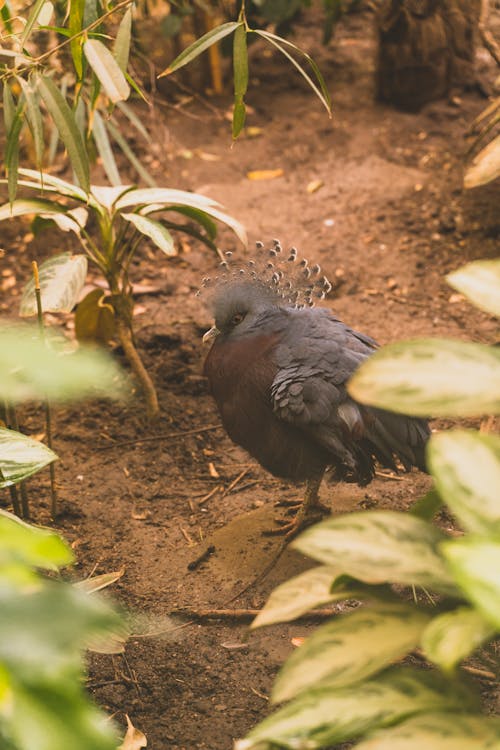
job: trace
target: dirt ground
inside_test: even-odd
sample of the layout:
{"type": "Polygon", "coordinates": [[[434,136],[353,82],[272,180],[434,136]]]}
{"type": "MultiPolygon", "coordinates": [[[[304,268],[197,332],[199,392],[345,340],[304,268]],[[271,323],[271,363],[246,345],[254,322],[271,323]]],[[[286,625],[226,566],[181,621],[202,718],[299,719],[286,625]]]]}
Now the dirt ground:
{"type": "MultiPolygon", "coordinates": [[[[131,275],[138,288],[136,323],[138,345],[160,393],[161,419],[153,428],[146,423],[140,397],[124,405],[99,401],[56,410],[55,448],[60,457],[57,469],[62,513],[55,526],[72,543],[78,559],[74,577],[125,569],[111,593],[128,610],[150,621],[127,642],[126,657],[90,656],[89,688],[108,713],[127,714],[145,732],[152,750],[226,750],[268,712],[267,695],[279,666],[294,647],[290,639],[308,634],[308,624],[293,624],[247,635],[248,620],[191,621],[173,614],[177,609],[259,608],[274,587],[311,563],[288,550],[269,575],[234,600],[239,591],[256,579],[276,551],[279,540],[261,536],[261,529],[272,524],[277,499],[299,498],[302,490],[269,476],[224,434],[201,372],[204,353],[200,336],[212,323],[195,293],[204,274],[213,272],[218,260],[200,244],[183,241],[179,257],[168,261],[150,246],[143,249],[131,275]],[[210,544],[216,552],[195,570],[186,568],[210,544]]],[[[348,17],[327,49],[321,46],[321,26],[307,15],[297,34],[297,42],[317,58],[333,97],[335,115],[330,123],[316,98],[283,58],[253,53],[249,96],[249,125],[262,131],[254,137],[243,136],[232,149],[227,117],[231,97],[185,99],[141,114],[157,140],[152,153],[144,156],[159,184],[196,190],[219,200],[228,211],[247,226],[251,243],[276,237],[320,265],[335,285],[327,304],[345,321],[383,343],[413,336],[447,336],[491,343],[499,336],[494,319],[472,308],[444,282],[445,274],[470,260],[497,256],[500,227],[497,184],[467,192],[462,187],[462,157],[466,150],[465,130],[486,102],[477,91],[459,92],[452,101],[432,103],[417,115],[398,112],[373,102],[374,42],[367,30],[371,18],[360,14],[348,17]],[[283,176],[270,180],[250,180],[248,171],[282,168],[283,176]],[[315,180],[322,184],[314,193],[306,189],[315,180]]],[[[30,258],[44,258],[71,246],[71,239],[54,233],[36,239],[26,248],[29,224],[3,224],[2,313],[15,313],[19,291],[28,276],[30,258]]],[[[335,512],[370,507],[406,508],[428,488],[429,478],[417,472],[398,478],[379,476],[368,488],[324,483],[321,497],[335,512]]],[[[34,521],[48,524],[48,478],[42,475],[30,484],[34,521]]],[[[21,412],[22,427],[29,435],[44,432],[43,411],[30,406],[21,412]]],[[[230,232],[221,229],[220,247],[249,257],[230,232]]],[[[484,52],[478,54],[478,69],[492,81],[495,71],[484,52]]]]}

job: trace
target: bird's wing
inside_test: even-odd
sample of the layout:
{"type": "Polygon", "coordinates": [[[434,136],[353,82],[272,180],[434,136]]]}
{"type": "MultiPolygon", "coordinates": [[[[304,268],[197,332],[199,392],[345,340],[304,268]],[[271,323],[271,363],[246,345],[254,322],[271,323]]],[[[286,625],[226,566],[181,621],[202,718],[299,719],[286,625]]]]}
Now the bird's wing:
{"type": "Polygon", "coordinates": [[[332,455],[332,463],[337,464],[360,481],[369,481],[373,473],[374,457],[387,467],[396,468],[395,459],[400,460],[407,469],[414,465],[423,467],[423,451],[428,432],[425,422],[362,406],[351,399],[346,389],[347,381],[359,366],[376,348],[376,341],[349,328],[323,310],[317,309],[302,317],[297,315],[291,322],[276,351],[277,371],[271,388],[274,410],[277,416],[303,430],[332,455]]]}

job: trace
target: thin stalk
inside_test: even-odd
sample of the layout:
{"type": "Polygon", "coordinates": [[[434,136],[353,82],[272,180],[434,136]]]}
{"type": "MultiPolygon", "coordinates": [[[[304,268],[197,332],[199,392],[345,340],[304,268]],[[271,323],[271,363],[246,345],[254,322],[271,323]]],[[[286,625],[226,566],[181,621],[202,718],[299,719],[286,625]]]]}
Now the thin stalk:
{"type": "MultiPolygon", "coordinates": [[[[26,483],[23,481],[19,483],[19,491],[21,496],[21,500],[19,503],[19,495],[17,491],[17,487],[13,485],[9,488],[15,514],[27,520],[30,518],[30,514],[29,501],[27,492],[26,483]]],[[[9,428],[19,433],[19,425],[15,408],[13,404],[6,403],[5,409],[6,423],[9,428]]]]}
{"type": "MultiPolygon", "coordinates": [[[[18,494],[16,485],[9,485],[9,491],[14,512],[17,516],[21,517],[21,507],[18,494]]],[[[7,429],[9,420],[8,417],[8,407],[6,401],[0,401],[0,420],[5,426],[7,429]]],[[[0,469],[0,479],[5,479],[0,469]]]]}
{"type": "MultiPolygon", "coordinates": [[[[39,279],[38,266],[36,261],[32,261],[32,267],[35,284],[35,293],[37,308],[37,314],[38,322],[41,338],[45,341],[45,334],[42,305],[40,283],[39,279]]],[[[50,476],[51,498],[51,516],[55,521],[58,511],[57,494],[55,468],[54,461],[49,464],[50,476]]],[[[47,398],[44,405],[45,407],[45,416],[47,440],[48,447],[52,449],[52,422],[51,407],[47,398]]]]}

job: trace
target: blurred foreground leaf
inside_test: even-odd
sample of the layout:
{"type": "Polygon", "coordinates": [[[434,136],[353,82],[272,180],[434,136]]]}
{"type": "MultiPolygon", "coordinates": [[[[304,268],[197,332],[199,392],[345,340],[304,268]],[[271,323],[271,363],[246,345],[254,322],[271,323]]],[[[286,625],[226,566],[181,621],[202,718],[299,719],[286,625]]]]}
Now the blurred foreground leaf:
{"type": "Polygon", "coordinates": [[[57,459],[58,457],[52,450],[43,443],[13,430],[0,427],[0,488],[10,486],[24,480],[57,459]]]}
{"type": "Polygon", "coordinates": [[[485,311],[500,317],[500,259],[475,261],[460,268],[446,277],[449,284],[470,299],[473,304],[485,311]]]}

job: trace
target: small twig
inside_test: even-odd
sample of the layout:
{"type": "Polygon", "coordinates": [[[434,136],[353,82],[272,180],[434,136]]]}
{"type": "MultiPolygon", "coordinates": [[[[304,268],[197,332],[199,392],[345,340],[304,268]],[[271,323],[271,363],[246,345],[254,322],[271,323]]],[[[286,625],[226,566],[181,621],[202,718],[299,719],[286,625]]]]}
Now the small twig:
{"type": "Polygon", "coordinates": [[[180,526],[179,527],[179,528],[182,534],[186,540],[189,546],[195,546],[195,543],[184,528],[180,526]]]}
{"type": "Polygon", "coordinates": [[[201,497],[202,498],[197,501],[198,506],[202,506],[203,505],[217,492],[221,489],[221,485],[217,485],[214,489],[207,494],[201,497]]]}
{"type": "MultiPolygon", "coordinates": [[[[45,334],[41,294],[38,266],[37,261],[32,261],[32,269],[34,278],[37,313],[38,324],[42,340],[45,341],[45,334]]],[[[58,512],[55,467],[54,460],[49,464],[50,478],[51,500],[51,517],[55,520],[58,512]]],[[[52,418],[49,400],[45,398],[45,414],[47,445],[52,450],[52,418]]]]}
{"type": "Polygon", "coordinates": [[[210,545],[194,560],[187,565],[187,569],[191,571],[196,569],[213,554],[215,553],[216,549],[215,545],[210,545]]]}
{"type": "Polygon", "coordinates": [[[489,15],[489,10],[490,0],[481,0],[480,14],[478,24],[478,31],[484,46],[499,66],[500,66],[500,48],[488,27],[489,15]]]}
{"type": "Polygon", "coordinates": [[[462,665],[462,669],[475,676],[477,676],[487,680],[496,682],[497,678],[495,674],[489,671],[466,665],[462,665]]]}
{"type": "MultiPolygon", "coordinates": [[[[261,613],[261,609],[248,608],[228,609],[220,608],[222,609],[202,609],[198,610],[186,609],[179,609],[171,613],[172,616],[186,616],[194,620],[227,619],[234,619],[241,620],[252,619],[261,613]]],[[[306,613],[295,619],[295,622],[302,620],[319,620],[337,615],[334,609],[317,609],[306,613]]]]}
{"type": "Polygon", "coordinates": [[[122,447],[133,445],[146,442],[150,442],[168,439],[175,439],[203,433],[204,432],[220,429],[222,429],[222,424],[217,424],[176,433],[162,433],[142,438],[126,441],[114,443],[111,445],[101,447],[100,450],[108,450],[113,448],[122,447]]]}
{"type": "Polygon", "coordinates": [[[405,477],[388,473],[387,473],[380,471],[375,471],[375,475],[380,477],[397,481],[405,481],[405,477]]]}
{"type": "Polygon", "coordinates": [[[224,497],[230,493],[234,488],[244,477],[248,472],[250,468],[245,468],[228,486],[222,493],[222,497],[224,497]]]}

